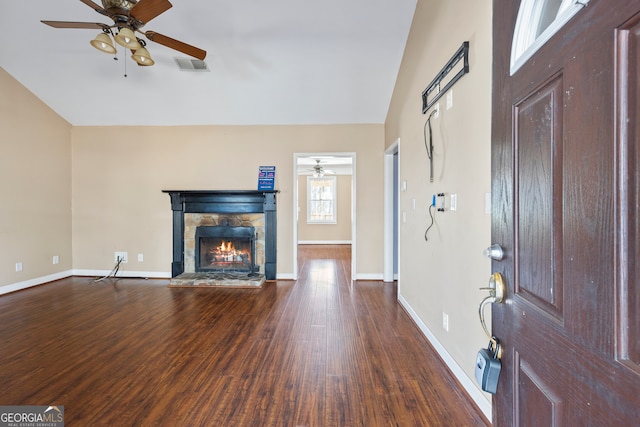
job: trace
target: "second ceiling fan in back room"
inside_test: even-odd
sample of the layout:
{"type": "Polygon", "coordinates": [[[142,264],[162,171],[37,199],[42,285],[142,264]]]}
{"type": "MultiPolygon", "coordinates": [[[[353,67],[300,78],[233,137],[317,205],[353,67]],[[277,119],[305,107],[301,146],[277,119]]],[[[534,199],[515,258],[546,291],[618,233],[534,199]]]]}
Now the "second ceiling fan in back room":
{"type": "Polygon", "coordinates": [[[100,14],[111,18],[115,23],[107,24],[96,22],[54,21],[44,20],[40,22],[55,28],[80,29],[98,29],[102,31],[90,44],[97,49],[106,53],[115,54],[116,50],[111,38],[124,47],[131,50],[134,61],[142,66],[149,66],[155,63],[145,47],[146,43],[135,35],[138,33],[144,35],[147,39],[201,60],[206,57],[206,51],[153,31],[142,31],[144,25],[170,8],[172,4],[167,0],[102,0],[102,7],[90,0],[79,0],[100,14]]]}
{"type": "Polygon", "coordinates": [[[303,172],[311,173],[313,177],[318,178],[324,177],[326,174],[330,175],[334,175],[336,171],[329,169],[325,169],[322,163],[326,164],[327,162],[326,160],[316,159],[308,159],[311,160],[315,160],[315,165],[302,169],[303,172]]]}

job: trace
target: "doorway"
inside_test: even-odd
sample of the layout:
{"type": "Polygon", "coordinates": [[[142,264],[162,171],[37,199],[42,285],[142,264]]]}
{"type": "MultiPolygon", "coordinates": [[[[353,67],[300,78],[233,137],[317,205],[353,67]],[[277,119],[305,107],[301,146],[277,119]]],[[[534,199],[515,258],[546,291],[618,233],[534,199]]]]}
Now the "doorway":
{"type": "Polygon", "coordinates": [[[384,237],[383,282],[391,282],[398,280],[400,259],[399,252],[399,185],[400,139],[398,138],[392,145],[385,150],[384,161],[384,237]]]}
{"type": "MultiPolygon", "coordinates": [[[[331,244],[342,243],[351,245],[351,280],[356,280],[356,218],[355,214],[356,198],[356,154],[351,152],[317,152],[313,153],[294,153],[293,219],[293,279],[297,281],[299,272],[298,259],[298,244],[303,240],[305,244],[331,244]],[[336,191],[333,202],[336,209],[336,218],[330,221],[310,221],[307,209],[309,194],[306,187],[308,178],[324,178],[328,181],[334,180],[336,191]],[[346,204],[344,197],[346,191],[348,194],[346,204]],[[318,233],[324,237],[318,238],[318,233]],[[348,230],[345,235],[345,226],[348,230]]],[[[323,200],[323,204],[329,206],[330,202],[323,200]]]]}

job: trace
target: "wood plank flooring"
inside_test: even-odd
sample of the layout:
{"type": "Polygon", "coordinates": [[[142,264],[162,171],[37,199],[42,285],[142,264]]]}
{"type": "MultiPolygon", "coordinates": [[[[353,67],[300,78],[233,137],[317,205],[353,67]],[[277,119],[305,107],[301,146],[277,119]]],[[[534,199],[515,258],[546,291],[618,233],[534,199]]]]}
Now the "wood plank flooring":
{"type": "Polygon", "coordinates": [[[0,405],[64,405],[66,426],[464,426],[489,425],[397,302],[395,285],[374,281],[350,281],[350,247],[346,245],[299,247],[300,280],[269,282],[261,289],[167,288],[168,280],[112,279],[95,283],[92,278],[73,277],[0,297],[0,405]]]}

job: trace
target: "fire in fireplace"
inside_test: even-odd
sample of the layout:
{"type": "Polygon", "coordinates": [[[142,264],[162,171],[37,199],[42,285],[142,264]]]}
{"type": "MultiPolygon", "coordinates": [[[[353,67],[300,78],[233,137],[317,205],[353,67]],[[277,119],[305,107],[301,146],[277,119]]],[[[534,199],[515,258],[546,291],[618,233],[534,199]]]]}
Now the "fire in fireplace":
{"type": "Polygon", "coordinates": [[[255,228],[244,226],[200,226],[196,228],[195,239],[195,272],[239,272],[252,274],[256,272],[255,263],[255,228]]]}

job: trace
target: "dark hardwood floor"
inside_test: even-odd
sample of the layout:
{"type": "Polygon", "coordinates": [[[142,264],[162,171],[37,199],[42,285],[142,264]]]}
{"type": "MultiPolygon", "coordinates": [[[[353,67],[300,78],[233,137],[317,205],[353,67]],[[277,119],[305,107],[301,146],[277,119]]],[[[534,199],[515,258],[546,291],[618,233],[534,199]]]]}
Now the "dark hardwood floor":
{"type": "Polygon", "coordinates": [[[168,280],[111,279],[96,283],[90,278],[70,278],[0,297],[0,405],[64,405],[66,426],[472,426],[488,424],[397,302],[395,285],[374,281],[350,281],[350,246],[300,246],[300,280],[269,282],[261,289],[167,288],[168,280]]]}

